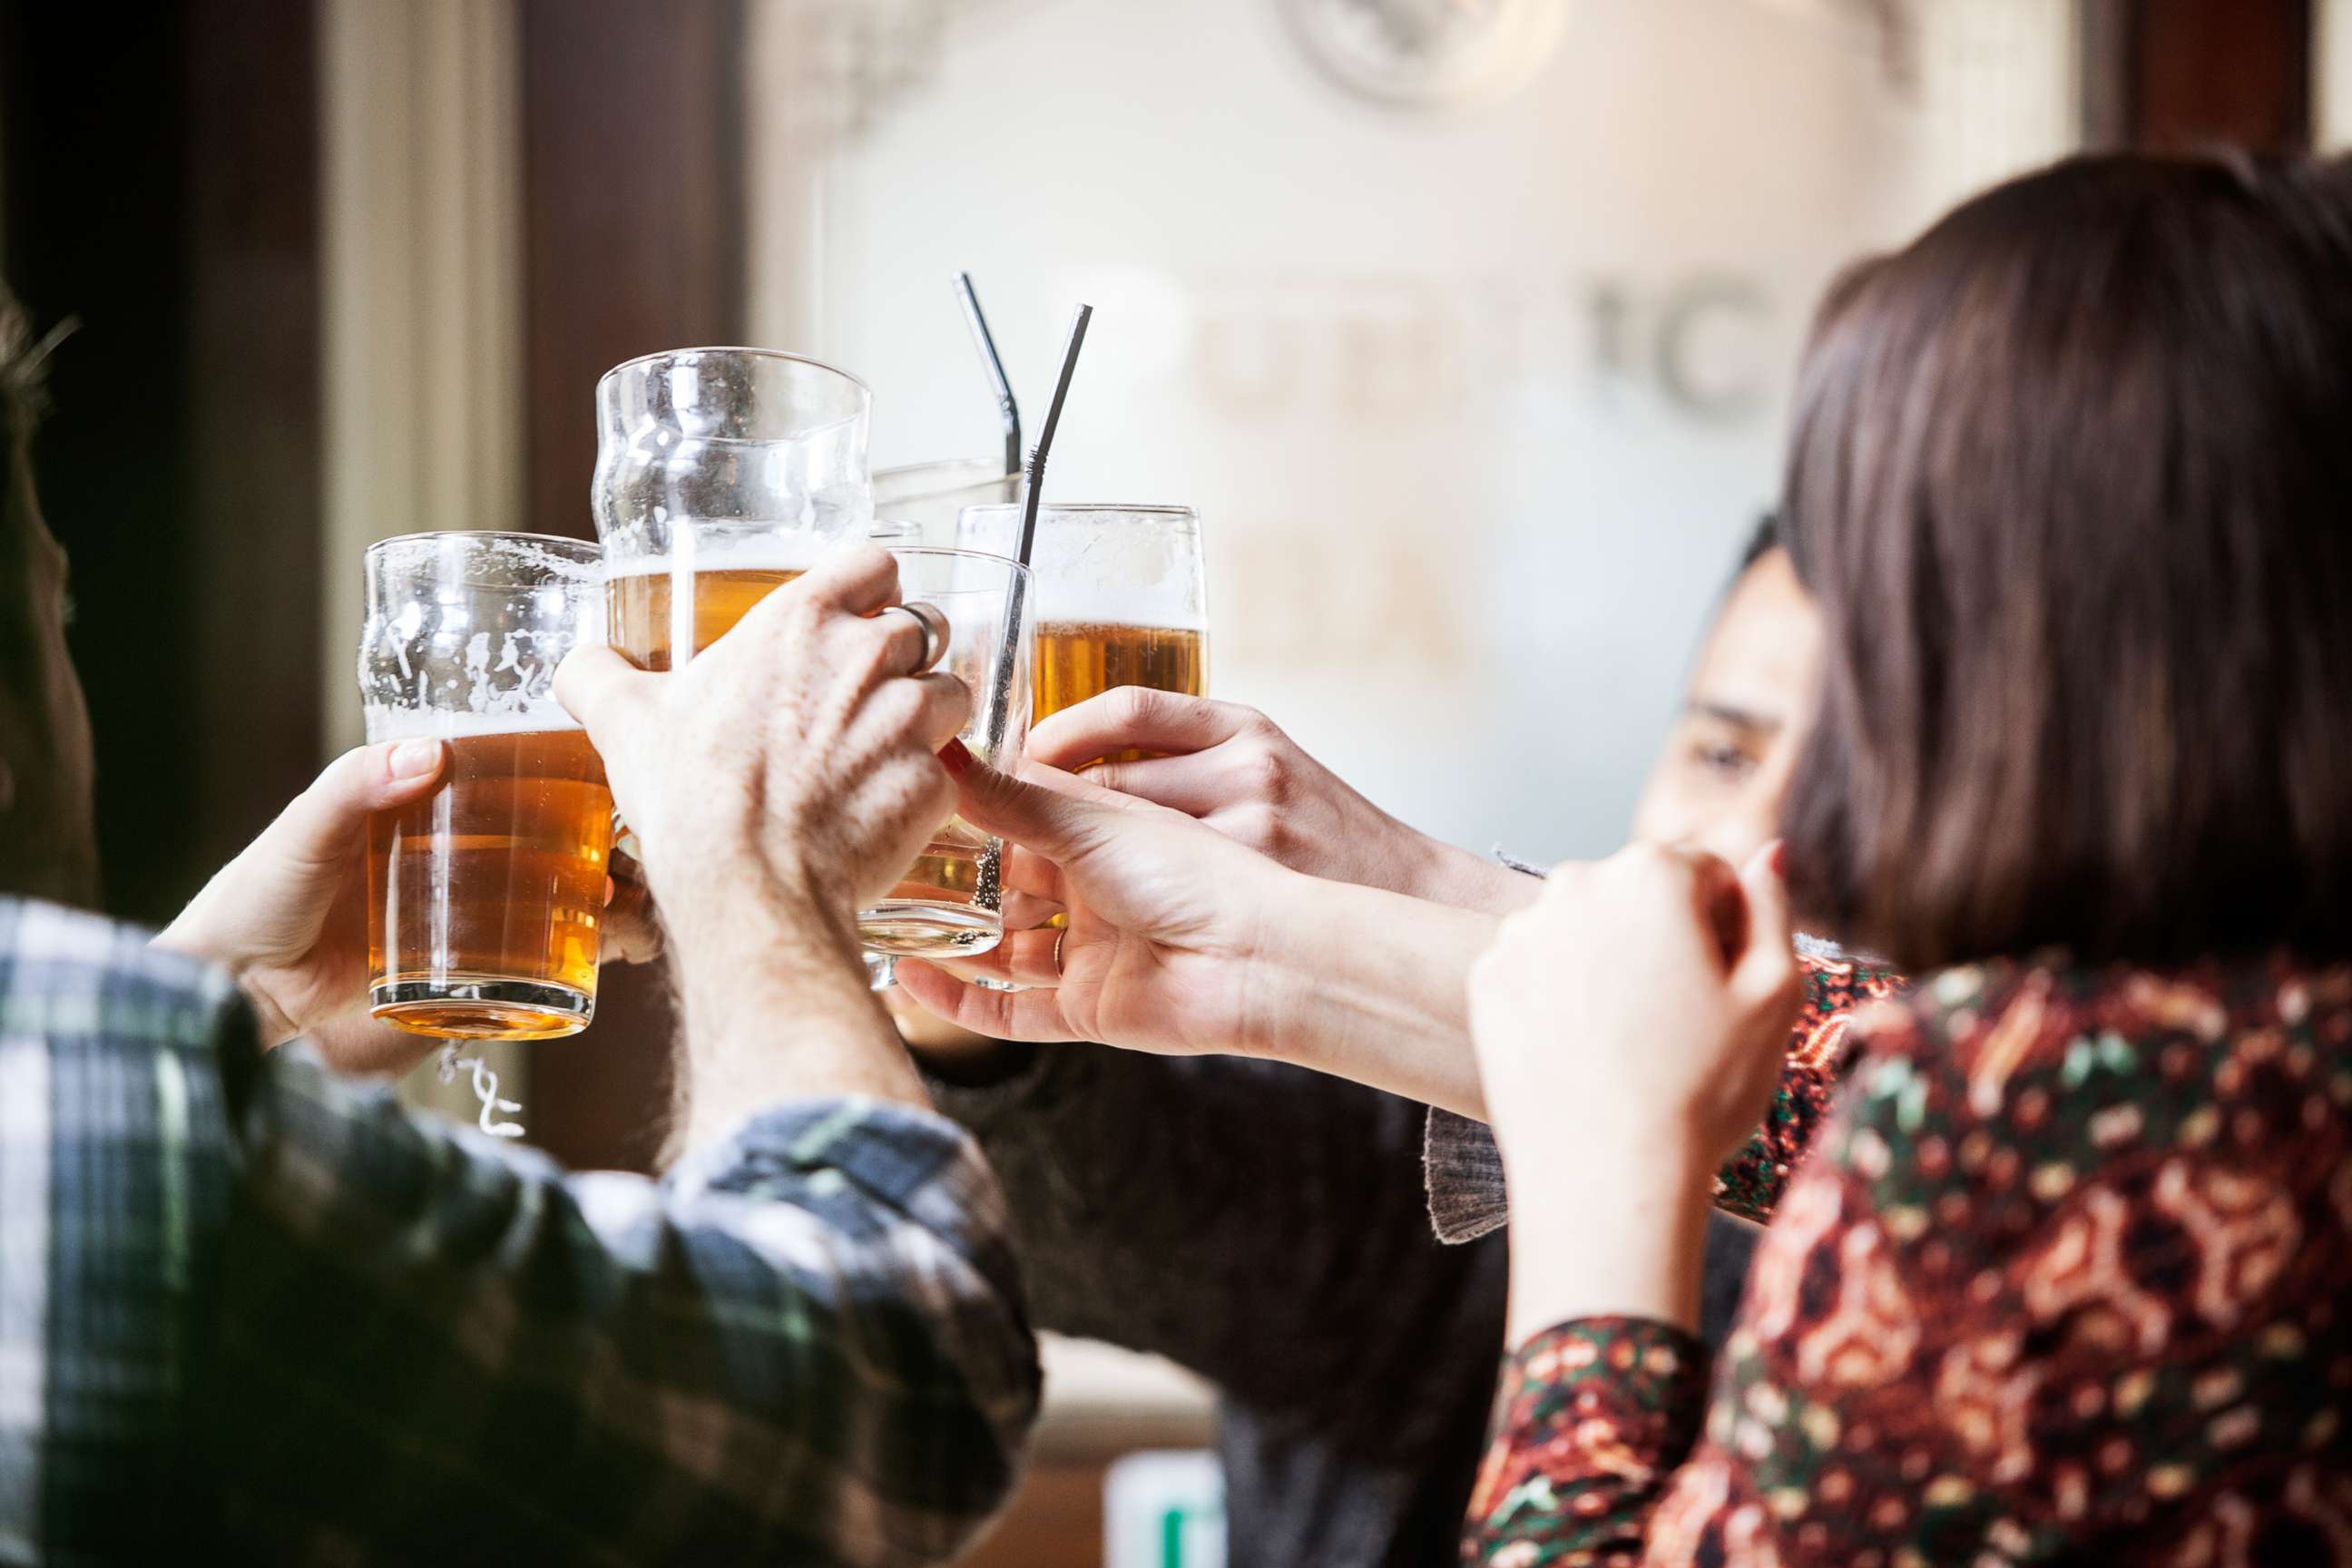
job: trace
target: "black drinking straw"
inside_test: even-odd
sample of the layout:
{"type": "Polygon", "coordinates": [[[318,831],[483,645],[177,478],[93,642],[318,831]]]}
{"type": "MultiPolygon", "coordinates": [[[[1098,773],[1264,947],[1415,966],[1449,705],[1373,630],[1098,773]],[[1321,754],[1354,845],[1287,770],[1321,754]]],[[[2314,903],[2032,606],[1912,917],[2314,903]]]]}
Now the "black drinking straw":
{"type": "MultiPolygon", "coordinates": [[[[1091,317],[1091,305],[1080,304],[1076,311],[1056,384],[1037,446],[1032,450],[1024,474],[1024,512],[1015,557],[1025,569],[1032,559],[1043,482],[1053,440],[1091,317]]],[[[1026,571],[1013,581],[1004,636],[992,684],[994,700],[990,718],[990,748],[992,760],[1002,742],[1009,713],[1019,652],[1018,631],[1024,622],[1026,571]]]]}
{"type": "Polygon", "coordinates": [[[997,399],[1003,429],[1003,473],[1020,472],[1022,449],[1021,421],[1014,396],[1000,356],[982,313],[968,271],[956,274],[955,284],[967,322],[997,399]]]}

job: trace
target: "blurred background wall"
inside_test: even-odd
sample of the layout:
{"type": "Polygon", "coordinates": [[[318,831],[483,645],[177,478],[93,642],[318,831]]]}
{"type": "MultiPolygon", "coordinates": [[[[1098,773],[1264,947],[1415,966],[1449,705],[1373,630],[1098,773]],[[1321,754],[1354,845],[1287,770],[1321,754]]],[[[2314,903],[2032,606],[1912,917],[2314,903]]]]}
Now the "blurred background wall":
{"type": "MultiPolygon", "coordinates": [[[[1735,541],[1771,498],[1789,375],[1811,304],[1832,272],[1985,183],[2074,147],[2352,140],[2352,0],[171,0],[137,10],[0,0],[0,268],[43,326],[74,316],[37,454],[47,511],[75,559],[76,647],[97,724],[110,907],[159,923],[357,731],[350,668],[365,543],[411,529],[507,526],[585,535],[594,376],[635,353],[745,340],[834,357],[875,383],[878,463],[989,453],[995,426],[946,284],[971,268],[1034,416],[1074,302],[1098,307],[1051,482],[1062,498],[1191,501],[1205,514],[1213,575],[1214,690],[1264,706],[1389,807],[1458,842],[1552,857],[1612,846],[1735,541]]],[[[1100,1560],[1103,1462],[1131,1447],[1199,1440],[1199,1391],[1118,1357],[1057,1349],[1055,1415],[1021,1510],[978,1561],[1044,1568],[1100,1560]]],[[[511,1057],[534,1139],[575,1163],[643,1167],[653,1148],[668,1017],[659,973],[612,972],[592,1031],[511,1057]]]]}
{"type": "Polygon", "coordinates": [[[1671,705],[1690,637],[1777,483],[1778,439],[1793,358],[1815,296],[1843,261],[1898,238],[1958,194],[2078,143],[2076,14],[2048,0],[1947,0],[1918,7],[1704,0],[1386,7],[1318,0],[1209,0],[1146,8],[1078,0],[755,0],[751,13],[751,320],[761,339],[803,342],[874,380],[877,464],[988,452],[994,408],[966,354],[946,279],[968,267],[981,284],[1020,388],[1044,397],[1072,300],[1097,307],[1049,487],[1062,498],[1193,503],[1211,541],[1213,690],[1265,708],[1375,799],[1443,837],[1547,859],[1613,848],[1671,705]],[[1488,60],[1470,16],[1531,18],[1488,60]]]}

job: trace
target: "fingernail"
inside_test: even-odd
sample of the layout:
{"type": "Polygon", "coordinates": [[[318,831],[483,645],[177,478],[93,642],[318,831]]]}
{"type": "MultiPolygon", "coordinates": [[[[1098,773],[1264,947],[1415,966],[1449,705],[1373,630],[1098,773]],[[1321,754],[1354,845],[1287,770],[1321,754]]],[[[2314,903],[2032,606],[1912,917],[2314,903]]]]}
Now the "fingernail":
{"type": "Polygon", "coordinates": [[[1785,881],[1787,874],[1787,847],[1785,840],[1776,839],[1769,847],[1768,863],[1773,874],[1785,881]]]}
{"type": "Polygon", "coordinates": [[[939,759],[950,773],[960,778],[965,773],[974,760],[964,742],[959,737],[951,739],[938,753],[939,759]]]}
{"type": "Polygon", "coordinates": [[[440,746],[438,742],[425,739],[413,739],[400,743],[392,750],[387,760],[389,773],[394,779],[404,779],[421,776],[436,771],[440,763],[440,746]]]}

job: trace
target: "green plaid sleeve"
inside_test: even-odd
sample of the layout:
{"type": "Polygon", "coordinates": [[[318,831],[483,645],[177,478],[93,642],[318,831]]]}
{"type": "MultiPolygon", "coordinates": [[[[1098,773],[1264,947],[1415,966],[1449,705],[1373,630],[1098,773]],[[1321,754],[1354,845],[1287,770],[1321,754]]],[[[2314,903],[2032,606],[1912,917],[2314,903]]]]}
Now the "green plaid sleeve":
{"type": "Polygon", "coordinates": [[[157,1561],[183,1493],[174,1437],[184,1400],[192,1318],[226,1204],[230,1165],[214,1044],[223,1021],[244,1008],[229,980],[186,959],[148,951],[145,933],[54,906],[0,899],[0,1563],[157,1561]]]}
{"type": "Polygon", "coordinates": [[[615,1173],[568,1174],[541,1157],[411,1116],[388,1095],[335,1079],[299,1046],[263,1057],[228,982],[137,947],[137,936],[78,917],[64,960],[0,908],[0,1561],[139,1557],[217,1537],[257,1561],[906,1563],[942,1561],[971,1538],[1009,1490],[1039,1385],[998,1191],[966,1135],[930,1113],[877,1101],[819,1099],[769,1111],[658,1184],[615,1173]]]}
{"type": "Polygon", "coordinates": [[[200,1396],[215,1445],[235,1456],[225,1489],[236,1534],[306,1560],[363,1542],[383,1559],[905,1564],[941,1561],[968,1541],[1009,1491],[1039,1386],[999,1193],[967,1136],[936,1115],[874,1100],[819,1099],[767,1112],[658,1184],[616,1173],[567,1175],[539,1156],[413,1118],[389,1099],[334,1079],[298,1049],[271,1057],[237,1124],[247,1169],[230,1214],[200,1396]]]}

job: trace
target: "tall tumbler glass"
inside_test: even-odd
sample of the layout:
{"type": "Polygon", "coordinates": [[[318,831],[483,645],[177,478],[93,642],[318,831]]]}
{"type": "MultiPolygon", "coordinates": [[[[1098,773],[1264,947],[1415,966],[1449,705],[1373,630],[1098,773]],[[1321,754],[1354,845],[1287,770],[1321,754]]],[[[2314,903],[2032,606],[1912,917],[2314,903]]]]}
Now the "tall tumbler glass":
{"type": "Polygon", "coordinates": [[[370,1002],[373,1014],[414,1033],[446,1038],[540,1039],[576,1033],[593,1017],[614,814],[602,761],[551,692],[555,668],[575,646],[603,641],[605,613],[601,551],[592,542],[533,534],[445,532],[409,535],[373,544],[366,552],[367,618],[359,650],[358,674],[370,742],[421,737],[446,742],[450,757],[440,785],[426,798],[370,818],[367,875],[370,1002]]]}
{"type": "MultiPolygon", "coordinates": [[[[960,737],[976,758],[1003,771],[1017,770],[1028,727],[1031,706],[1031,590],[1026,571],[1013,561],[986,553],[927,548],[893,548],[902,599],[930,604],[942,614],[949,628],[949,645],[935,668],[962,679],[972,693],[972,711],[960,737]]],[[[886,960],[874,973],[877,988],[888,983],[887,960],[900,956],[950,958],[985,953],[1002,941],[1002,842],[958,816],[948,817],[887,896],[858,912],[860,937],[869,955],[886,960]]]]}
{"type": "Polygon", "coordinates": [[[644,356],[608,370],[596,387],[599,447],[591,501],[610,574],[612,644],[642,667],[659,669],[684,663],[731,626],[763,595],[804,572],[826,547],[866,535],[873,518],[867,449],[871,394],[856,376],[799,355],[747,348],[701,348],[644,356]]]}
{"type": "MultiPolygon", "coordinates": [[[[1037,612],[1034,717],[1039,720],[1118,686],[1139,686],[1193,696],[1206,695],[1208,676],[1206,584],[1200,521],[1192,508],[1164,506],[1081,504],[1040,508],[1030,561],[1041,604],[1037,612]]],[[[959,520],[960,546],[1009,555],[1017,552],[1023,511],[1013,505],[965,508],[959,520]]]]}

